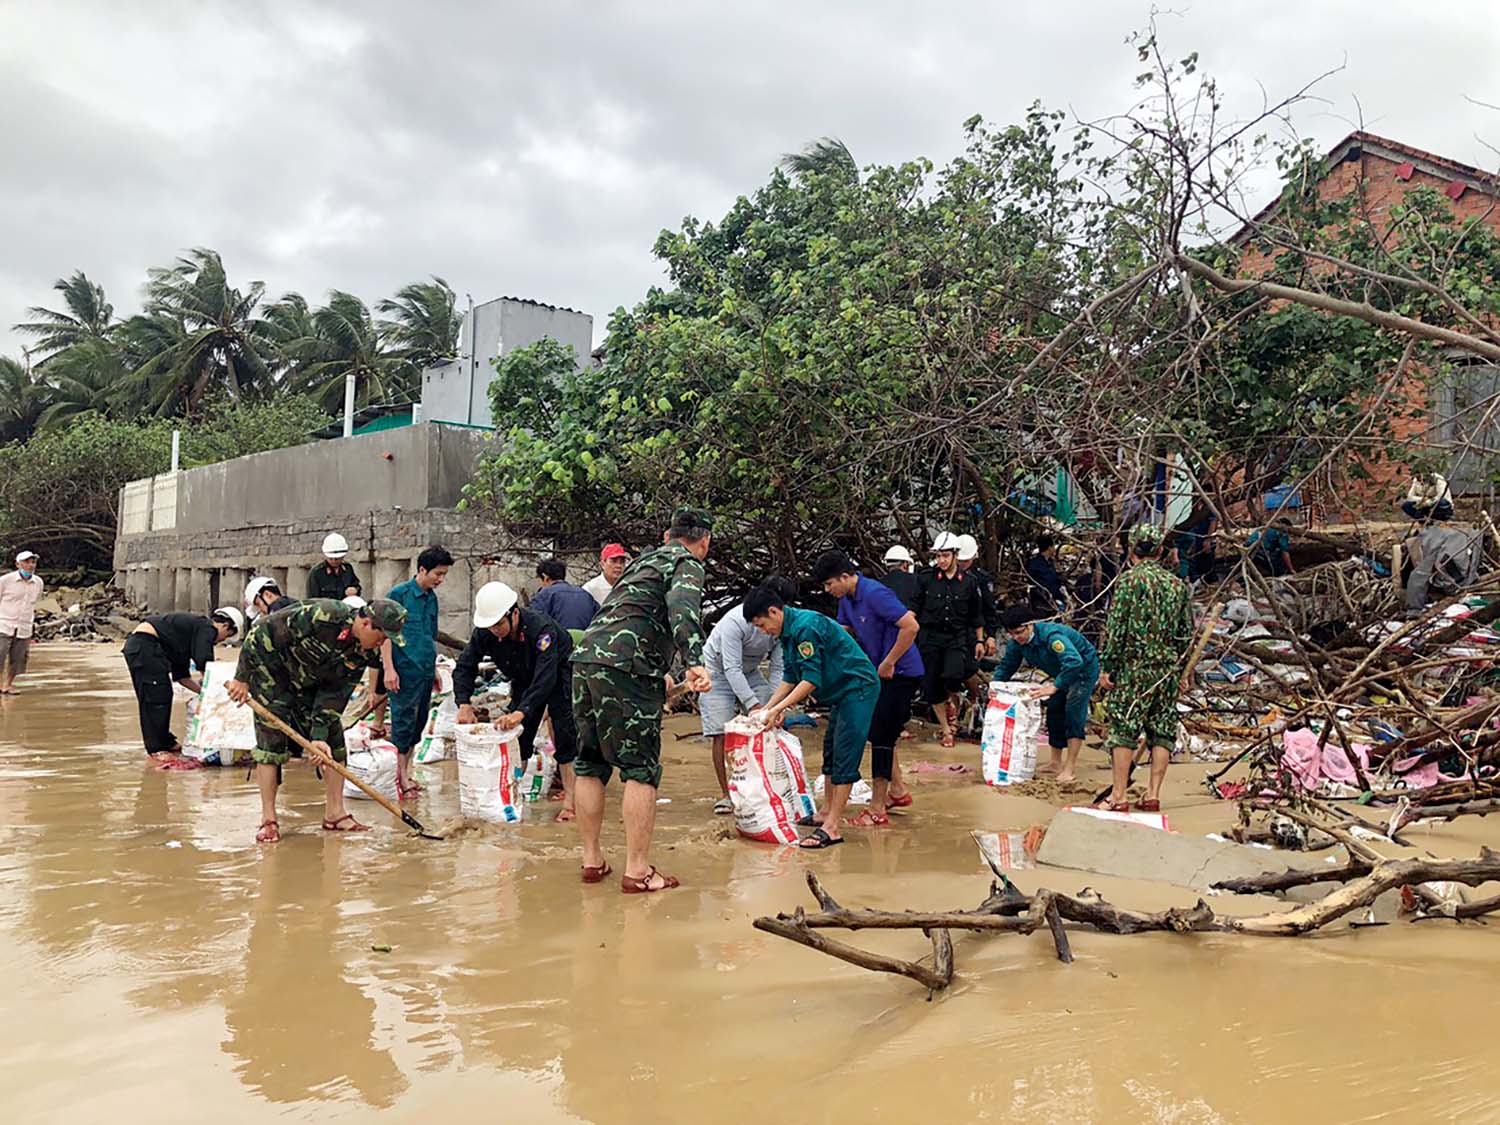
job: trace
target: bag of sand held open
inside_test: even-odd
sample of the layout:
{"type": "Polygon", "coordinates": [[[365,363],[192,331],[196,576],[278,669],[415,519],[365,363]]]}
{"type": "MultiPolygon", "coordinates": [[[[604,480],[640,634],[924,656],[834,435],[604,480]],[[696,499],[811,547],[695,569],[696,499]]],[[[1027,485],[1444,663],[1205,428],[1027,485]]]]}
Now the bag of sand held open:
{"type": "Polygon", "coordinates": [[[987,785],[1002,786],[1029,780],[1034,776],[1036,764],[1036,744],[1042,718],[1040,706],[1029,694],[1033,684],[1014,682],[994,682],[990,684],[981,739],[982,774],[987,785]]]}
{"type": "Polygon", "coordinates": [[[737,832],[746,838],[769,843],[794,844],[799,840],[795,822],[801,817],[813,813],[815,807],[803,762],[800,741],[783,730],[769,729],[747,719],[735,718],[725,724],[725,748],[729,777],[729,790],[737,832]]]}
{"type": "Polygon", "coordinates": [[[502,823],[520,822],[524,814],[516,784],[514,763],[519,760],[519,728],[502,732],[489,723],[457,724],[455,753],[458,763],[460,810],[462,817],[502,823]]]}
{"type": "MultiPolygon", "coordinates": [[[[372,736],[367,723],[361,722],[345,731],[346,765],[349,771],[372,788],[393,801],[398,801],[396,747],[390,741],[372,736]]],[[[344,797],[355,799],[368,799],[368,794],[346,779],[344,783],[344,797]]]]}

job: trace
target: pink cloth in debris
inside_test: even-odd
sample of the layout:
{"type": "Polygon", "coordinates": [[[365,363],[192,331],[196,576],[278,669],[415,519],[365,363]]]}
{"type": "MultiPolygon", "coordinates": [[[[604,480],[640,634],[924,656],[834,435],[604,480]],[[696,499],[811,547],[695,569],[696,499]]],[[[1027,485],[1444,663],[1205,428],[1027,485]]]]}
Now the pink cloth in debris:
{"type": "MultiPolygon", "coordinates": [[[[1283,731],[1283,764],[1306,791],[1317,790],[1324,779],[1354,786],[1358,786],[1358,778],[1340,743],[1333,738],[1319,751],[1319,733],[1306,729],[1283,731]]],[[[1441,780],[1437,761],[1429,761],[1408,771],[1403,769],[1409,763],[1416,762],[1420,756],[1414,755],[1394,765],[1394,772],[1408,788],[1419,789],[1435,785],[1441,780]]],[[[1354,742],[1351,746],[1362,769],[1368,771],[1370,745],[1354,742]]]]}

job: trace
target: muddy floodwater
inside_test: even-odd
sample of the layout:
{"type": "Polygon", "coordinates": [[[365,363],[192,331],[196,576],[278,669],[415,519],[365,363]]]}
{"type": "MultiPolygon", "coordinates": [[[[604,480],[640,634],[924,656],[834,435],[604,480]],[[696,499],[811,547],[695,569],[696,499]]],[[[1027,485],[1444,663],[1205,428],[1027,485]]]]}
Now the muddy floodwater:
{"type": "MultiPolygon", "coordinates": [[[[0,1039],[0,1100],[6,1122],[392,1121],[779,1122],[1147,1121],[1152,1122],[1500,1120],[1500,926],[1430,921],[1352,930],[1341,924],[1308,939],[1152,934],[1123,937],[1073,931],[1074,965],[1058,964],[1046,937],[954,935],[959,980],[935,1000],[911,981],[855,968],[751,929],[754,916],[811,904],[802,876],[810,866],[847,905],[936,908],[977,905],[990,883],[969,830],[1023,828],[1052,815],[1046,801],[987,790],[975,778],[913,777],[915,804],[889,831],[849,830],[845,847],[807,854],[737,841],[710,808],[716,795],[706,746],[690,722],[674,720],[666,737],[657,862],[685,885],[662,896],[621,896],[617,884],[580,885],[572,826],[538,822],[435,842],[410,837],[367,801],[354,807],[379,830],[353,839],[320,833],[317,783],[305,766],[289,767],[280,845],[254,845],[258,800],[242,769],[161,773],[144,767],[129,682],[115,648],[39,646],[21,694],[0,703],[0,934],[8,956],[0,1039]]],[[[1153,909],[1196,900],[1187,889],[1058,871],[1017,871],[1022,889],[1096,887],[1118,904],[1153,909]]],[[[1175,829],[1202,833],[1227,824],[1226,809],[1201,790],[1202,765],[1176,767],[1167,802],[1175,829]]],[[[1500,824],[1472,819],[1414,835],[1437,854],[1467,854],[1500,835],[1500,824]]],[[[433,766],[419,816],[439,822],[456,814],[455,765],[433,766]]],[[[903,743],[902,759],[978,763],[978,747],[903,743]]],[[[916,958],[926,947],[920,933],[855,934],[868,948],[916,958]]],[[[618,870],[624,851],[612,796],[605,843],[618,870]]],[[[1215,909],[1262,910],[1270,901],[1219,898],[1215,909]]],[[[1089,749],[1085,779],[1103,783],[1103,755],[1089,749]]]]}

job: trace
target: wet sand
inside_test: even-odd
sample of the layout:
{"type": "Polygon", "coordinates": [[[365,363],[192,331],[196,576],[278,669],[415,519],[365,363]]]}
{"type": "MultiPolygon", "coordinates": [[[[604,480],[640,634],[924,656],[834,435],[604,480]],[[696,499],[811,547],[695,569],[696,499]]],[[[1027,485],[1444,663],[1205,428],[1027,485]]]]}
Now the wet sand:
{"type": "MultiPolygon", "coordinates": [[[[729,819],[710,814],[716,795],[707,749],[691,721],[674,720],[666,737],[658,863],[686,885],[663,896],[622,897],[616,884],[581,886],[572,827],[539,822],[427,842],[397,830],[367,801],[355,807],[380,830],[354,839],[319,833],[318,783],[304,766],[289,767],[281,845],[255,846],[256,796],[242,769],[161,773],[144,767],[129,684],[115,648],[49,645],[36,649],[22,695],[0,701],[0,933],[9,952],[0,1048],[0,1101],[10,1122],[367,1121],[1024,1121],[1500,1120],[1500,1076],[1494,1069],[1500,924],[1399,923],[1297,939],[1073,932],[1074,965],[1058,964],[1045,937],[956,935],[956,986],[932,1001],[913,982],[859,970],[751,929],[752,917],[811,903],[801,876],[811,866],[846,905],[945,908],[978,904],[990,883],[969,830],[1025,828],[1052,815],[1043,797],[990,791],[977,781],[978,747],[903,743],[903,759],[969,762],[969,777],[913,776],[914,806],[887,831],[849,830],[845,847],[803,854],[732,839],[729,819]]],[[[1120,904],[1149,909],[1196,900],[1185,888],[1034,869],[1014,874],[1022,889],[1095,887],[1120,904]]],[[[1222,829],[1230,809],[1202,791],[1203,765],[1174,767],[1166,803],[1176,830],[1222,829]]],[[[1411,832],[1439,856],[1500,841],[1500,817],[1411,832]]],[[[455,766],[443,763],[417,814],[437,823],[456,814],[455,766]]],[[[861,945],[913,958],[924,950],[920,934],[856,934],[861,945]]],[[[617,868],[624,852],[612,797],[605,845],[617,868]]],[[[1105,783],[1103,755],[1086,750],[1085,790],[1105,783]]],[[[1270,900],[1237,900],[1233,910],[1265,908],[1270,900]]]]}

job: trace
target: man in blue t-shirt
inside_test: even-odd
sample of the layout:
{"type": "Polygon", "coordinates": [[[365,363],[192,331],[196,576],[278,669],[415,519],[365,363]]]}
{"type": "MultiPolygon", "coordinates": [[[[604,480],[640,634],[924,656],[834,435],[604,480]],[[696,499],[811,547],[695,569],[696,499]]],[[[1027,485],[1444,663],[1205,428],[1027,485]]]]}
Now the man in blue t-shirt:
{"type": "Polygon", "coordinates": [[[895,746],[910,715],[914,696],[920,685],[924,669],[921,656],[914,643],[920,629],[915,615],[888,586],[859,574],[846,553],[834,550],[819,556],[812,567],[812,579],[839,602],[837,620],[850,632],[877,670],[881,688],[869,730],[873,797],[868,810],[848,823],[857,826],[871,827],[888,825],[887,809],[909,806],[913,800],[902,781],[895,746]]]}
{"type": "Polygon", "coordinates": [[[403,627],[404,645],[396,648],[388,642],[381,649],[384,683],[388,694],[390,717],[390,737],[397,750],[397,789],[400,800],[415,798],[423,789],[410,775],[411,753],[422,734],[429,712],[436,679],[436,639],[439,616],[436,588],[442,584],[454,560],[443,546],[432,545],[418,555],[416,576],[394,587],[386,597],[406,608],[409,633],[403,627]]]}

